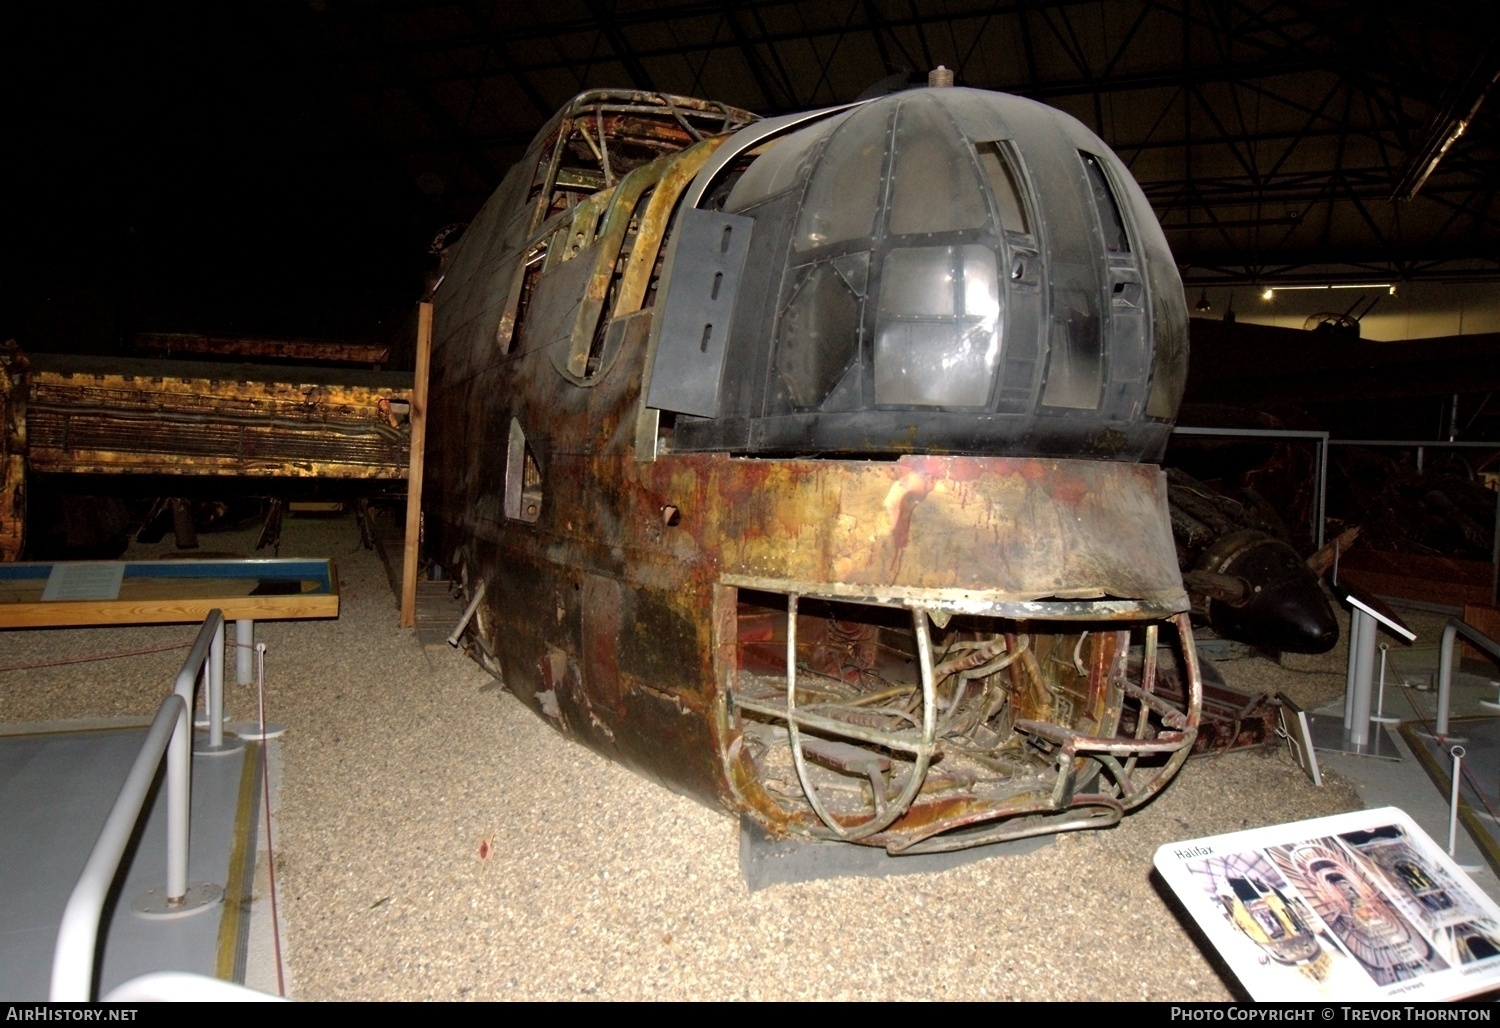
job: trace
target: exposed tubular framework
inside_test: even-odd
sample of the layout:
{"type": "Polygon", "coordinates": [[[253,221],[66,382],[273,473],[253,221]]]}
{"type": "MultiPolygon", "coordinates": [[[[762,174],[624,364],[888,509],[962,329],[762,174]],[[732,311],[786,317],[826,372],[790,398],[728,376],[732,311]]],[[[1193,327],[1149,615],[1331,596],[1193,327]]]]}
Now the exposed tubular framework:
{"type": "MultiPolygon", "coordinates": [[[[919,739],[913,745],[894,734],[880,733],[868,740],[893,749],[910,750],[916,760],[902,793],[893,801],[887,801],[877,783],[871,780],[876,813],[868,822],[846,829],[826,811],[810,781],[800,737],[799,718],[795,709],[795,640],[796,596],[791,596],[788,609],[787,709],[786,715],[792,754],[806,798],[823,824],[837,836],[846,840],[863,839],[883,829],[907,811],[924,781],[929,763],[933,755],[936,720],[930,639],[926,627],[927,613],[920,609],[912,609],[914,632],[917,642],[921,676],[922,716],[919,739]]],[[[842,731],[829,719],[820,719],[811,725],[842,731]]]]}
{"type": "MultiPolygon", "coordinates": [[[[1097,627],[1074,634],[1058,634],[1063,625],[1040,620],[1027,624],[1030,633],[1008,632],[969,641],[966,631],[945,631],[942,663],[934,657],[929,621],[949,627],[950,617],[910,605],[913,682],[893,683],[892,662],[871,633],[860,634],[857,611],[824,607],[822,618],[801,616],[814,641],[799,638],[800,595],[786,594],[784,702],[773,702],[760,674],[755,631],[741,622],[739,666],[732,706],[739,719],[739,743],[729,747],[742,770],[743,799],[765,819],[791,832],[884,846],[891,854],[938,852],[1052,832],[1107,826],[1160,791],[1192,750],[1201,709],[1201,677],[1186,614],[1169,618],[1183,645],[1184,693],[1170,700],[1158,690],[1159,621],[1143,621],[1127,631],[1097,627]],[[798,794],[778,779],[784,759],[776,754],[784,736],[798,794]],[[1129,680],[1130,653],[1140,649],[1140,681],[1129,680]]],[[[884,624],[873,633],[888,637],[895,630],[884,624]]]]}

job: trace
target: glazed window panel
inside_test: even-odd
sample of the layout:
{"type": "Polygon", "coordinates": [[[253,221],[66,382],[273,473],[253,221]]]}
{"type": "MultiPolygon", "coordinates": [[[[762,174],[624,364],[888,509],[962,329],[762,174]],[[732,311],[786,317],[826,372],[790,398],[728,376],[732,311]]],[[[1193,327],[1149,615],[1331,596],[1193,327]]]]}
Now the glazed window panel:
{"type": "Polygon", "coordinates": [[[1172,297],[1181,295],[1181,286],[1161,262],[1153,262],[1149,270],[1149,283],[1151,288],[1153,313],[1153,343],[1151,378],[1146,414],[1153,418],[1170,419],[1176,416],[1186,384],[1189,350],[1185,316],[1172,310],[1172,297]]]}
{"type": "Polygon", "coordinates": [[[740,211],[791,188],[814,147],[845,121],[849,115],[843,115],[820,122],[786,135],[772,142],[750,165],[731,190],[726,206],[729,211],[740,211]]]}
{"type": "Polygon", "coordinates": [[[1047,406],[1095,410],[1101,401],[1104,368],[1103,353],[1103,324],[1099,315],[1101,288],[1095,269],[1081,265],[1055,264],[1052,270],[1052,295],[1047,379],[1042,402],[1047,406]]]}
{"type": "Polygon", "coordinates": [[[777,358],[777,369],[795,405],[802,408],[817,407],[829,396],[859,352],[861,302],[831,262],[815,267],[801,285],[782,317],[777,358]]]}
{"type": "Polygon", "coordinates": [[[879,308],[882,318],[893,316],[912,317],[951,317],[960,312],[959,287],[963,270],[955,268],[955,248],[951,247],[896,248],[887,255],[883,267],[879,308]]]}
{"type": "Polygon", "coordinates": [[[986,405],[1000,355],[1001,304],[994,252],[984,246],[969,245],[894,249],[885,259],[874,351],[875,402],[880,405],[976,407],[986,405]]]}
{"type": "Polygon", "coordinates": [[[1012,157],[1006,144],[998,141],[978,143],[976,152],[996,203],[1002,229],[1007,232],[1028,235],[1032,233],[1024,192],[1012,157]]]}
{"type": "Polygon", "coordinates": [[[979,245],[944,246],[896,248],[890,251],[883,264],[879,310],[882,317],[962,316],[981,320],[991,328],[997,328],[1000,307],[994,251],[979,245]]]}
{"type": "Polygon", "coordinates": [[[1093,200],[1107,251],[1116,254],[1126,254],[1132,251],[1119,205],[1100,158],[1091,154],[1080,152],[1087,173],[1091,196],[1093,200]]]}
{"type": "Polygon", "coordinates": [[[990,221],[987,205],[983,201],[980,182],[970,150],[947,116],[928,98],[919,96],[901,105],[895,134],[890,203],[890,230],[894,235],[955,231],[985,227],[990,221]]]}
{"type": "Polygon", "coordinates": [[[877,335],[875,361],[875,391],[877,404],[894,406],[983,407],[988,401],[995,362],[992,337],[977,325],[958,326],[927,322],[898,322],[884,326],[877,335]]]}
{"type": "Polygon", "coordinates": [[[866,107],[857,111],[833,133],[812,171],[808,187],[794,234],[794,251],[805,252],[840,243],[868,239],[873,233],[881,194],[889,116],[878,107],[866,107]]]}

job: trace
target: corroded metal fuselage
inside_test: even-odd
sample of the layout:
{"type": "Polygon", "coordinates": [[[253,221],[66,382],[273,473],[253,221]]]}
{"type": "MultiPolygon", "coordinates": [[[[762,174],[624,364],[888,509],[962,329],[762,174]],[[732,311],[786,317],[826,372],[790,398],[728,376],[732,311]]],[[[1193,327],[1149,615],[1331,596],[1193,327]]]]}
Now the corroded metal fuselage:
{"type": "MultiPolygon", "coordinates": [[[[1118,331],[1137,352],[1090,370],[1065,331],[1088,320],[1061,310],[1092,301],[1079,273],[1049,300],[1041,254],[1048,232],[1040,205],[1017,239],[977,225],[897,251],[878,226],[862,257],[819,251],[857,305],[829,286],[824,307],[799,316],[799,288],[755,271],[776,225],[741,213],[693,229],[706,255],[679,246],[688,209],[716,218],[734,204],[731,182],[769,155],[832,154],[838,139],[808,142],[816,117],[735,143],[751,116],[715,105],[656,94],[592,93],[578,98],[550,124],[448,257],[436,299],[425,510],[427,546],[479,603],[466,640],[474,655],[540,716],[605,755],[710,804],[750,814],[771,829],[868,842],[896,852],[951,848],[1045,831],[1109,824],[1163,786],[1187,753],[1198,724],[1199,686],[1159,469],[1127,458],[1164,438],[1170,415],[1143,418],[1149,392],[1181,388],[1154,380],[1147,258],[1118,259],[1118,279],[1135,289],[1118,331]],[[1046,367],[1045,314],[1056,307],[1051,347],[1072,352],[1070,389],[1051,394],[1066,425],[1055,445],[1041,445],[1043,372],[1035,372],[1020,441],[1004,442],[1003,411],[1023,389],[1021,372],[1046,367]],[[962,278],[962,296],[890,311],[875,284],[927,260],[962,278]],[[788,448],[789,422],[755,428],[770,401],[737,405],[735,377],[756,375],[823,444],[788,448]],[[1156,693],[1160,625],[1183,641],[1187,694],[1174,706],[1156,693]],[[942,374],[927,342],[947,332],[964,374],[995,377],[952,393],[901,374],[942,374]],[[1026,352],[999,324],[1030,301],[1041,342],[1026,352]],[[795,328],[846,308],[855,310],[852,341],[795,328]],[[685,320],[670,291],[697,275],[705,292],[685,320]],[[1099,380],[1093,427],[1061,407],[1087,392],[1099,380]],[[768,323],[777,354],[757,364],[744,349],[765,332],[768,323]],[[652,391],[669,375],[699,379],[688,392],[652,391]],[[854,411],[859,428],[836,446],[841,415],[854,411]],[[995,276],[1013,252],[1022,262],[1008,281],[995,276]],[[836,367],[817,356],[823,346],[846,352],[836,367]],[[1140,393],[1120,401],[1113,375],[1140,393]],[[718,361],[704,376],[693,352],[718,361]],[[1086,440],[1093,459],[1066,456],[1086,440]]],[[[863,123],[900,141],[909,116],[892,107],[863,123]]],[[[1114,330],[1094,311],[1100,354],[1114,330]]],[[[873,173],[900,176],[900,157],[888,157],[873,173]]],[[[1109,279],[1095,276],[1100,306],[1107,308],[1109,279]]]]}

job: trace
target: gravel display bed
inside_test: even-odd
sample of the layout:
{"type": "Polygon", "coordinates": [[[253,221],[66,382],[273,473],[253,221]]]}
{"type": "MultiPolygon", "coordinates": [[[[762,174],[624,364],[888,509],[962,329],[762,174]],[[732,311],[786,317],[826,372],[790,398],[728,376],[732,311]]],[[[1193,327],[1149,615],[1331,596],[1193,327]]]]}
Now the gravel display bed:
{"type": "MultiPolygon", "coordinates": [[[[748,891],[740,875],[738,822],[618,767],[558,735],[456,650],[428,654],[397,623],[395,600],[376,554],[360,549],[353,519],[287,519],[280,556],[334,557],[341,578],[342,612],[338,620],[265,623],[269,718],[284,724],[278,880],[292,995],[303,1000],[540,999],[833,999],[1226,1000],[1236,995],[1182,923],[1150,870],[1154,849],[1164,842],[1354,809],[1360,805],[1352,785],[1337,778],[1316,790],[1283,750],[1194,758],[1160,798],[1113,829],[1063,835],[1034,853],[987,858],[943,873],[812,881],[748,891]]],[[[184,648],[96,662],[0,671],[0,723],[150,714],[170,686],[194,626],[8,632],[0,637],[0,666],[182,643],[184,648]]],[[[1287,692],[1309,708],[1339,696],[1343,687],[1342,650],[1323,657],[1227,662],[1225,678],[1245,688],[1287,692]]],[[[250,557],[255,531],[203,536],[203,551],[250,557]]],[[[235,718],[253,714],[253,688],[229,685],[227,707],[235,718]]],[[[169,547],[134,547],[129,557],[153,557],[169,547]]]]}

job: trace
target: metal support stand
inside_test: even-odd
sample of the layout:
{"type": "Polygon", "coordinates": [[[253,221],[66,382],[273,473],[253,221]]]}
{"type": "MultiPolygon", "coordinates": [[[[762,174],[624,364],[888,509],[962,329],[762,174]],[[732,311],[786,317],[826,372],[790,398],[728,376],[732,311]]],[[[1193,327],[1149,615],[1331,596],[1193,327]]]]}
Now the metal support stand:
{"type": "Polygon", "coordinates": [[[1370,717],[1372,722],[1383,724],[1400,724],[1401,718],[1386,716],[1383,710],[1384,693],[1386,681],[1387,658],[1389,646],[1382,642],[1379,646],[1380,654],[1380,668],[1376,707],[1376,713],[1370,717]]]}
{"type": "MultiPolygon", "coordinates": [[[[1447,853],[1450,858],[1457,860],[1456,847],[1460,794],[1462,779],[1462,761],[1466,752],[1463,746],[1453,746],[1449,753],[1453,759],[1448,834],[1447,853]]],[[[1468,873],[1474,873],[1483,869],[1478,865],[1461,865],[1460,869],[1468,873]]]]}
{"type": "Polygon", "coordinates": [[[1454,646],[1459,635],[1500,665],[1500,644],[1462,621],[1451,618],[1441,636],[1438,681],[1438,709],[1433,732],[1428,736],[1448,742],[1460,742],[1464,739],[1450,734],[1450,716],[1452,681],[1454,666],[1454,646]]]}
{"type": "Polygon", "coordinates": [[[475,590],[474,595],[465,609],[459,621],[447,638],[448,644],[453,647],[459,646],[464,632],[477,610],[485,594],[485,583],[481,581],[475,590]]]}
{"type": "Polygon", "coordinates": [[[201,679],[207,687],[208,739],[206,743],[200,742],[193,747],[194,754],[211,755],[224,755],[240,751],[245,744],[238,738],[225,739],[224,728],[226,717],[224,710],[223,695],[225,671],[225,628],[221,617],[213,633],[208,660],[200,673],[201,679]]]}
{"type": "MultiPolygon", "coordinates": [[[[1335,726],[1329,717],[1313,717],[1311,727],[1315,745],[1320,749],[1398,761],[1402,759],[1395,742],[1377,720],[1371,717],[1371,706],[1377,637],[1381,625],[1409,640],[1415,639],[1415,634],[1373,597],[1360,595],[1354,590],[1335,581],[1332,585],[1337,595],[1349,606],[1351,613],[1350,645],[1342,726],[1335,726]]],[[[1382,687],[1384,676],[1384,662],[1382,658],[1382,687]]]]}
{"type": "Polygon", "coordinates": [[[254,681],[254,660],[254,620],[241,618],[235,621],[236,665],[236,685],[247,685],[254,681]]]}

